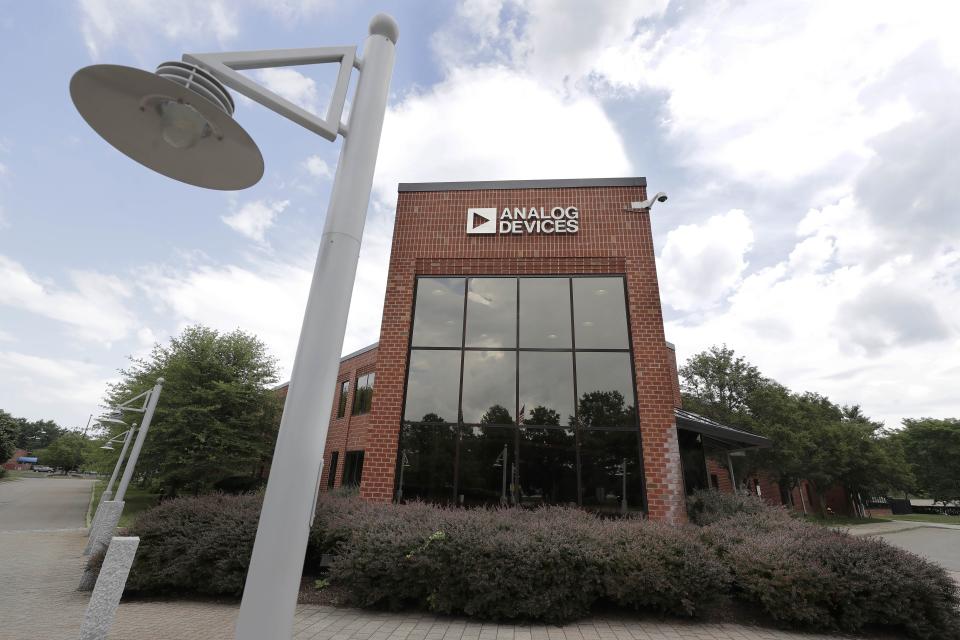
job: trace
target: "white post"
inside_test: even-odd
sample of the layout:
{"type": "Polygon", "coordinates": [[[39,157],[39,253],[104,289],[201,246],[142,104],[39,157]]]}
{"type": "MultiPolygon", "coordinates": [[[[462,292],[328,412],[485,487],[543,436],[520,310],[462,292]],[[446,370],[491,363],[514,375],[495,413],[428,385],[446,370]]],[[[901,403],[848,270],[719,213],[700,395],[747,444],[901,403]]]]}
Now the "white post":
{"type": "Polygon", "coordinates": [[[164,381],[164,378],[158,378],[154,387],[151,391],[142,424],[133,445],[128,462],[125,467],[115,499],[116,502],[123,502],[127,488],[132,477],[140,452],[142,448],[155,410],[164,381]]]}
{"type": "Polygon", "coordinates": [[[135,423],[128,431],[124,440],[122,448],[119,457],[106,488],[102,495],[98,504],[111,499],[114,494],[112,490],[120,468],[123,462],[130,442],[136,427],[135,423]]]}
{"type": "Polygon", "coordinates": [[[307,543],[318,468],[322,468],[324,447],[345,330],[382,128],[399,29],[393,18],[380,13],[371,21],[363,55],[355,97],[337,169],[308,300],[252,554],[236,628],[237,640],[281,640],[290,639],[307,543]]]}

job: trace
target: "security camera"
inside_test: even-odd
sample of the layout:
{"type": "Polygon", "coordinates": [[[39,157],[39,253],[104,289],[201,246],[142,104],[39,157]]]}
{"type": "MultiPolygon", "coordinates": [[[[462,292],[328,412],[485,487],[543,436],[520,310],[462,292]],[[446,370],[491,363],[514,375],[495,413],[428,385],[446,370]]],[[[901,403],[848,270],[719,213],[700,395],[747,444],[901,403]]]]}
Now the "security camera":
{"type": "Polygon", "coordinates": [[[653,197],[641,202],[632,202],[626,210],[634,210],[651,209],[655,202],[666,202],[668,198],[667,194],[663,192],[659,192],[653,197]]]}

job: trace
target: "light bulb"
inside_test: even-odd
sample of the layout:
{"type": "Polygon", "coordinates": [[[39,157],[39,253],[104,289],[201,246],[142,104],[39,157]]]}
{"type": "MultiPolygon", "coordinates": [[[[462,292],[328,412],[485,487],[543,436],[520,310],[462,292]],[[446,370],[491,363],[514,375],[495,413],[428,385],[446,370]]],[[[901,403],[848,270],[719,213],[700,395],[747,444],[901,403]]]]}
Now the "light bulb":
{"type": "Polygon", "coordinates": [[[165,142],[177,149],[185,149],[191,147],[201,138],[209,134],[209,126],[206,119],[194,108],[190,105],[174,101],[167,101],[161,107],[161,120],[162,130],[161,134],[165,142]]]}

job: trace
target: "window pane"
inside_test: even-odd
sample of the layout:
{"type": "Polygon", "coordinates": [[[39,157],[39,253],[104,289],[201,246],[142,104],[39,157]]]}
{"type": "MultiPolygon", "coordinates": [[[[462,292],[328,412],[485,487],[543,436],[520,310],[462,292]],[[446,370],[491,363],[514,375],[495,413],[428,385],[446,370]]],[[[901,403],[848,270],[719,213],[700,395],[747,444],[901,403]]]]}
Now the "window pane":
{"type": "Polygon", "coordinates": [[[363,451],[347,452],[345,457],[344,474],[342,481],[342,486],[359,486],[361,482],[364,453],[363,451]]]}
{"type": "Polygon", "coordinates": [[[345,416],[349,391],[349,381],[343,381],[340,386],[340,393],[338,402],[337,417],[341,418],[345,416]]]}
{"type": "Polygon", "coordinates": [[[623,278],[573,278],[575,340],[577,349],[592,348],[620,348],[625,349],[629,347],[623,282],[623,278]]]}
{"type": "Polygon", "coordinates": [[[642,482],[639,458],[639,431],[581,431],[580,437],[581,445],[580,451],[583,506],[607,512],[639,511],[642,507],[642,482]],[[626,505],[622,502],[625,494],[626,505]]]}
{"type": "Polygon", "coordinates": [[[339,455],[338,450],[331,453],[331,458],[328,473],[328,478],[327,485],[328,489],[334,489],[336,478],[339,455]]]}
{"type": "Polygon", "coordinates": [[[515,437],[516,429],[508,427],[464,427],[461,431],[459,462],[458,503],[467,506],[509,504],[514,504],[514,477],[516,473],[515,437]]]}
{"type": "Polygon", "coordinates": [[[573,358],[571,352],[519,352],[519,384],[523,423],[529,425],[540,425],[567,426],[573,424],[574,409],[573,358]]]}
{"type": "Polygon", "coordinates": [[[432,502],[451,502],[453,497],[456,426],[449,425],[404,423],[401,430],[400,447],[396,480],[399,490],[398,498],[405,500],[419,499],[432,502]]]}
{"type": "Polygon", "coordinates": [[[457,407],[459,391],[460,365],[461,351],[435,351],[411,350],[404,419],[408,421],[441,422],[456,422],[458,418],[457,407]]]}
{"type": "Polygon", "coordinates": [[[517,283],[514,278],[471,278],[468,285],[467,306],[466,347],[516,347],[516,291],[517,283]]]}
{"type": "Polygon", "coordinates": [[[573,429],[546,429],[525,427],[520,430],[520,501],[524,504],[559,504],[576,503],[577,499],[576,487],[577,483],[575,438],[573,429]]]}
{"type": "Polygon", "coordinates": [[[417,282],[417,294],[412,336],[412,346],[449,347],[460,347],[462,343],[463,313],[465,278],[420,278],[417,282]]]}
{"type": "Polygon", "coordinates": [[[520,302],[519,307],[520,329],[520,348],[571,348],[570,303],[569,278],[520,278],[520,302]]]}
{"type": "Polygon", "coordinates": [[[514,424],[513,416],[516,410],[516,359],[515,352],[507,351],[465,351],[464,358],[462,408],[463,421],[467,423],[496,424],[514,424]]]}
{"type": "Polygon", "coordinates": [[[635,426],[635,396],[628,353],[606,352],[576,352],[578,407],[580,423],[584,428],[622,426],[635,426]]]}
{"type": "Polygon", "coordinates": [[[353,414],[358,415],[368,413],[372,405],[373,387],[375,374],[371,372],[358,377],[354,397],[353,414]]]}

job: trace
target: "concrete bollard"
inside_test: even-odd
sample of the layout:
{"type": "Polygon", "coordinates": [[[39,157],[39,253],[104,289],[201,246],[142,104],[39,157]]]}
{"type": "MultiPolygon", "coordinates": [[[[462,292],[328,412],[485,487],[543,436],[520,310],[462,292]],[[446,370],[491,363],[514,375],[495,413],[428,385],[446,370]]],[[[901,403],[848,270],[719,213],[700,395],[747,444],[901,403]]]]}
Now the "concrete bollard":
{"type": "Polygon", "coordinates": [[[86,610],[80,633],[80,640],[106,640],[114,619],[139,543],[139,537],[113,537],[109,544],[108,550],[86,610]]]}

